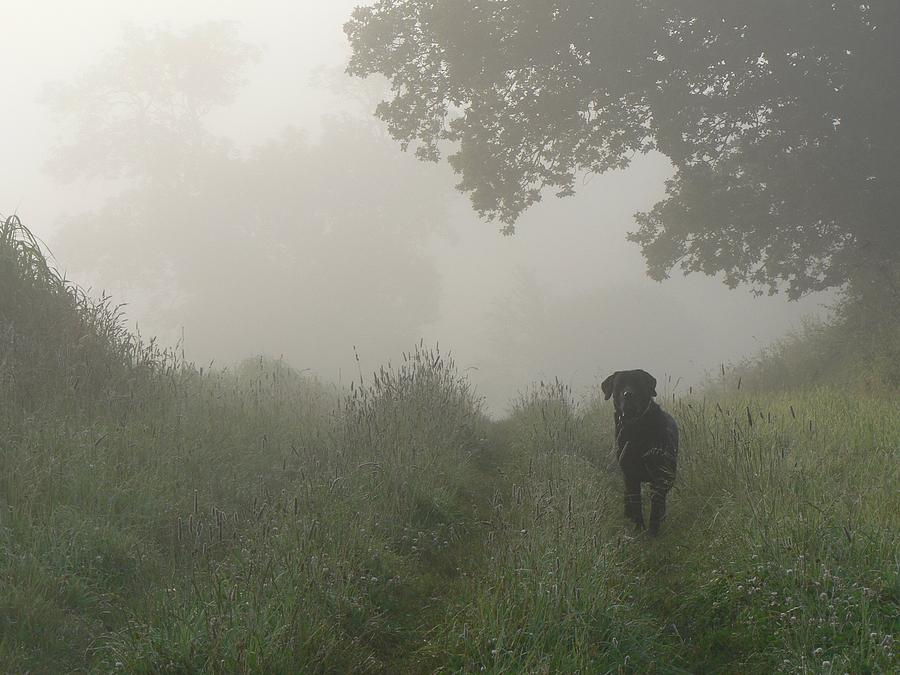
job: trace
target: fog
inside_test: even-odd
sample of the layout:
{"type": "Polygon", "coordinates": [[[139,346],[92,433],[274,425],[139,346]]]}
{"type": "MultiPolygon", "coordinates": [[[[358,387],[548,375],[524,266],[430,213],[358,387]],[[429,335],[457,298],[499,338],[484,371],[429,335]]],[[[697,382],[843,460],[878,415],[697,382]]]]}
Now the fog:
{"type": "Polygon", "coordinates": [[[4,3],[0,9],[4,38],[0,45],[0,84],[7,96],[1,115],[0,214],[16,213],[46,243],[69,278],[125,302],[130,325],[171,345],[180,339],[188,359],[225,366],[262,353],[329,380],[345,382],[399,355],[421,339],[452,352],[496,412],[502,412],[511,396],[534,380],[558,377],[584,391],[613,369],[641,367],[666,380],[666,393],[696,384],[721,364],[743,359],[799,325],[803,316],[822,314],[830,299],[818,294],[790,303],[782,296],[756,298],[746,289],[729,290],[719,278],[674,276],[661,284],[648,279],[639,248],[625,239],[637,211],[649,209],[662,195],[672,168],[661,155],[638,156],[627,170],[581,179],[575,196],[561,200],[549,195],[522,218],[513,237],[500,235],[498,224],[481,222],[453,185],[458,181],[445,164],[425,164],[404,153],[371,114],[381,94],[381,83],[352,80],[342,72],[350,52],[341,28],[358,0],[308,0],[304,2],[56,2],[4,3]],[[195,78],[172,81],[156,59],[188,66],[195,78]]]}

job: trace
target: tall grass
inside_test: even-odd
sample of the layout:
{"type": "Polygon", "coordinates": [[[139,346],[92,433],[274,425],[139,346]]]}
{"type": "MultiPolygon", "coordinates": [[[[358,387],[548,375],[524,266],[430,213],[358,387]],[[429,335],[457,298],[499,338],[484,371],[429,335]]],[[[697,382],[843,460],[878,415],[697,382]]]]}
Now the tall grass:
{"type": "Polygon", "coordinates": [[[146,342],[126,329],[122,305],[117,305],[105,294],[96,300],[78,286],[68,281],[58,273],[37,239],[15,215],[0,221],[0,334],[0,384],[3,394],[0,405],[11,402],[27,414],[53,411],[53,415],[69,415],[86,406],[127,408],[134,396],[143,393],[154,399],[158,392],[151,386],[155,380],[188,370],[175,349],[163,349],[153,340],[146,342]]]}
{"type": "Polygon", "coordinates": [[[388,366],[343,393],[265,358],[242,363],[235,371],[205,372],[124,332],[120,312],[105,299],[95,304],[51,269],[36,239],[15,219],[7,219],[0,254],[4,279],[2,317],[9,340],[0,352],[4,375],[0,403],[0,576],[0,661],[6,670],[56,671],[83,668],[137,672],[185,671],[242,672],[306,669],[380,671],[419,627],[413,608],[455,570],[446,563],[470,529],[471,499],[459,491],[479,469],[473,463],[486,422],[477,399],[448,356],[419,344],[396,369],[388,366]]]}
{"type": "Polygon", "coordinates": [[[95,302],[52,270],[37,240],[15,219],[6,219],[0,232],[0,637],[0,670],[12,672],[742,672],[896,672],[900,623],[898,455],[900,406],[895,398],[823,387],[779,394],[738,391],[681,399],[669,406],[681,425],[683,439],[676,485],[660,538],[634,534],[623,522],[621,478],[612,457],[612,411],[599,399],[579,403],[560,381],[537,384],[514,401],[509,419],[489,423],[477,396],[448,355],[422,344],[342,391],[263,356],[229,369],[208,371],[125,331],[121,311],[107,297],[95,302]]]}
{"type": "Polygon", "coordinates": [[[455,381],[431,350],[421,349],[410,358],[418,375],[404,382],[401,371],[385,370],[378,380],[396,383],[396,389],[365,385],[345,397],[281,367],[255,372],[198,374],[172,388],[168,406],[137,409],[121,420],[69,419],[66,425],[45,421],[6,445],[3,460],[6,544],[1,568],[10,582],[3,602],[6,617],[0,659],[15,669],[52,670],[90,665],[104,670],[248,672],[304,669],[384,671],[386,662],[417,628],[415,616],[406,616],[407,607],[436,589],[427,576],[449,573],[432,562],[467,535],[469,521],[458,490],[478,441],[478,425],[485,423],[474,400],[438,388],[455,381]],[[397,397],[428,389],[435,406],[409,411],[394,406],[397,397]],[[439,445],[422,444],[423,436],[444,441],[439,445]],[[52,639],[36,640],[48,628],[52,639]]]}
{"type": "Polygon", "coordinates": [[[867,283],[848,287],[832,308],[832,316],[825,320],[805,320],[801,327],[739,363],[728,372],[727,378],[732,385],[740,381],[749,390],[762,393],[774,390],[826,385],[879,391],[883,395],[896,396],[900,388],[900,271],[870,270],[876,278],[867,283]]]}
{"type": "Polygon", "coordinates": [[[900,405],[895,401],[823,388],[791,394],[680,400],[673,410],[683,430],[679,475],[661,538],[634,534],[621,519],[621,480],[615,468],[582,451],[587,443],[603,448],[611,443],[612,412],[591,401],[580,412],[561,402],[559,387],[543,388],[518,408],[511,422],[528,433],[511,433],[522,442],[511,490],[497,506],[489,533],[491,560],[449,610],[423,653],[447,670],[509,672],[894,672],[897,668],[900,535],[897,458],[900,451],[900,405]],[[547,441],[574,427],[593,436],[560,446],[547,441]]]}

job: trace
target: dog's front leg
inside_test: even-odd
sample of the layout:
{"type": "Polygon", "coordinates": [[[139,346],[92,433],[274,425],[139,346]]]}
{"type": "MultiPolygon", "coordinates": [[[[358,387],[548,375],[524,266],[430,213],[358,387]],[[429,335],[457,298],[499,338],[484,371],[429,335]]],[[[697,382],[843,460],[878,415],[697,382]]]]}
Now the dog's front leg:
{"type": "Polygon", "coordinates": [[[640,480],[635,480],[625,475],[625,517],[633,521],[639,530],[644,528],[644,522],[641,501],[641,485],[640,480]]]}

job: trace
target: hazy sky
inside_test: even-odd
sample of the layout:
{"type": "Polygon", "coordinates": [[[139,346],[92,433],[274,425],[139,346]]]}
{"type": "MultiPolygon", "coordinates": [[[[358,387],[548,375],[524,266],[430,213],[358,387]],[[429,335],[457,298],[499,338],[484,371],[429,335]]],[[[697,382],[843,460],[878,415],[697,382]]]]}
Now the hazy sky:
{"type": "MultiPolygon", "coordinates": [[[[638,247],[624,241],[635,211],[649,209],[661,196],[669,168],[664,158],[640,157],[628,171],[590,178],[573,198],[561,201],[550,196],[521,219],[514,237],[501,237],[496,226],[479,222],[469,209],[467,199],[452,192],[453,175],[445,169],[450,219],[449,233],[432,237],[426,249],[441,278],[438,319],[420,328],[423,337],[453,348],[462,367],[473,367],[473,376],[501,410],[504,398],[533,378],[559,376],[584,388],[612,368],[643,367],[694,383],[703,371],[749,354],[800,323],[801,315],[817,312],[825,300],[820,296],[789,304],[782,297],[754,299],[744,290],[730,291],[716,280],[700,277],[679,278],[660,284],[647,279],[638,247]],[[504,311],[514,310],[523,288],[540,297],[546,321],[504,326],[504,311]],[[513,355],[515,341],[528,342],[528,349],[513,355]],[[508,333],[498,338],[498,322],[508,333]]],[[[0,214],[19,213],[25,223],[49,244],[61,264],[75,280],[102,283],[130,303],[130,318],[171,338],[173,327],[162,325],[129,279],[111,279],[102,269],[74,268],[55,236],[68,217],[99,205],[108,187],[87,184],[59,185],[41,169],[63,133],[38,98],[46,82],[71,80],[120,43],[124,25],[181,30],[205,21],[236,21],[241,39],[263,50],[235,104],[211,116],[211,128],[247,150],[280,136],[288,125],[305,129],[314,138],[322,120],[347,106],[335,89],[322,85],[317,73],[339,72],[349,53],[341,27],[359,0],[211,1],[104,2],[85,0],[78,2],[0,2],[0,88],[5,94],[0,115],[0,214]]],[[[277,319],[257,341],[221,344],[208,337],[191,342],[191,335],[213,334],[200,326],[184,325],[189,353],[199,360],[228,362],[261,350],[284,353],[294,365],[334,377],[334,363],[323,369],[313,353],[293,354],[289,330],[280,342],[277,319]]],[[[349,358],[361,335],[334,335],[349,358]]],[[[395,355],[411,345],[397,344],[395,355]]]]}
{"type": "Polygon", "coordinates": [[[262,49],[262,60],[231,110],[215,121],[217,130],[242,143],[254,143],[276,135],[287,125],[315,128],[322,115],[337,104],[336,97],[321,87],[311,86],[317,70],[341,68],[350,51],[341,27],[357,2],[346,0],[262,0],[258,2],[227,0],[115,0],[81,0],[73,3],[66,0],[5,0],[0,3],[0,22],[4,37],[0,45],[0,91],[8,92],[9,102],[0,114],[4,162],[0,168],[0,213],[18,210],[43,234],[52,231],[57,216],[71,208],[66,200],[79,198],[80,189],[59,199],[46,199],[50,180],[40,172],[58,134],[46,108],[37,101],[47,82],[71,79],[120,44],[125,26],[183,29],[205,21],[233,21],[240,25],[240,38],[262,49]]]}

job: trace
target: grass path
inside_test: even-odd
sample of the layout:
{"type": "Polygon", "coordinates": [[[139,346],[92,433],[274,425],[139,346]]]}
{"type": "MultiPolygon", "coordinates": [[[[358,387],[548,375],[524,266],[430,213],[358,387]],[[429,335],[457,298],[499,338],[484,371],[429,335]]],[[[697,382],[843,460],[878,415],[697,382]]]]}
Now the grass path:
{"type": "Polygon", "coordinates": [[[465,593],[465,588],[482,573],[488,554],[486,535],[491,526],[490,515],[499,494],[508,489],[504,471],[512,456],[509,446],[509,438],[502,423],[494,423],[485,427],[485,434],[469,457],[463,470],[465,476],[457,496],[458,516],[463,534],[454,540],[451,546],[421,560],[415,586],[409,590],[402,605],[393,610],[403,628],[404,639],[394,645],[383,655],[387,673],[433,673],[442,666],[441,660],[428,655],[427,645],[454,602],[465,593]]]}
{"type": "Polygon", "coordinates": [[[825,389],[786,396],[723,401],[709,410],[686,401],[678,411],[687,438],[678,486],[661,537],[636,536],[622,524],[620,480],[595,453],[606,442],[585,419],[581,428],[546,408],[521,411],[519,417],[496,427],[505,456],[499,464],[503,489],[495,490],[477,570],[445,596],[445,615],[429,620],[428,640],[412,663],[448,672],[831,672],[896,672],[900,616],[900,527],[896,521],[900,411],[895,401],[863,400],[825,389]],[[761,411],[749,422],[747,410],[761,411]]]}

